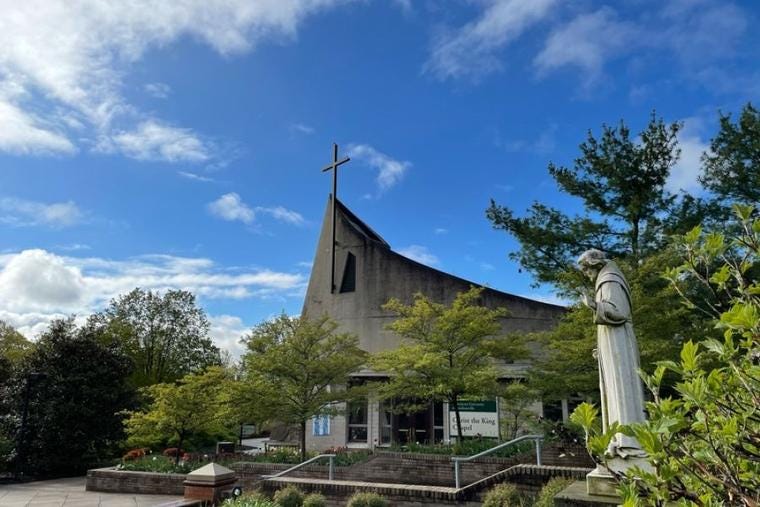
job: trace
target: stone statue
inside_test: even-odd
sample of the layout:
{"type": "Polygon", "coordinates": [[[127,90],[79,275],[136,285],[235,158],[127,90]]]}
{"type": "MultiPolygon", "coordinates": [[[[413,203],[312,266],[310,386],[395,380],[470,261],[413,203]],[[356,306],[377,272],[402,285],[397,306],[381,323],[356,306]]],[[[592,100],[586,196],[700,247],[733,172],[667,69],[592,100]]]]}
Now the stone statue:
{"type": "MultiPolygon", "coordinates": [[[[632,310],[630,289],[619,267],[599,250],[592,249],[585,252],[578,259],[579,268],[595,282],[595,293],[593,298],[585,294],[582,302],[594,311],[594,322],[597,326],[598,337],[596,354],[599,365],[602,421],[604,432],[613,423],[627,424],[645,422],[643,387],[639,374],[639,352],[632,322],[632,310]]],[[[618,433],[612,440],[607,450],[607,458],[642,458],[645,454],[635,438],[618,433]]]]}

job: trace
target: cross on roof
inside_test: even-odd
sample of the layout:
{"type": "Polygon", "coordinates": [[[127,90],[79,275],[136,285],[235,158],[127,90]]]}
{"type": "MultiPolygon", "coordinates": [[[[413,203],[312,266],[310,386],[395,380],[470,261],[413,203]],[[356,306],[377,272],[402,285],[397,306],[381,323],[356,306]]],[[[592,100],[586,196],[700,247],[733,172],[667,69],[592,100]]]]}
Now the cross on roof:
{"type": "Polygon", "coordinates": [[[336,288],[335,281],[335,257],[336,235],[336,213],[337,187],[338,167],[343,164],[349,162],[350,158],[346,157],[338,161],[338,145],[333,142],[333,159],[332,163],[323,168],[322,172],[333,170],[331,202],[332,211],[331,232],[332,236],[331,249],[331,293],[334,293],[336,288]]]}

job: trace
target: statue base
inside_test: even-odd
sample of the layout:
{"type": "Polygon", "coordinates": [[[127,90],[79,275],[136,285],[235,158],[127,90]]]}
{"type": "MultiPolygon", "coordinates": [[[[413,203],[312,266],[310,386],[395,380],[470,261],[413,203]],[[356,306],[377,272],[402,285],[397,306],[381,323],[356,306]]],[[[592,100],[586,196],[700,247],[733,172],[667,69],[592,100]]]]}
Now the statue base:
{"type": "Polygon", "coordinates": [[[614,458],[610,459],[606,462],[607,468],[601,465],[597,465],[596,469],[586,475],[587,494],[592,495],[596,495],[614,497],[618,497],[617,489],[618,483],[610,470],[620,474],[624,474],[630,469],[636,466],[643,470],[649,472],[654,470],[645,457],[631,457],[627,458],[614,458]]]}

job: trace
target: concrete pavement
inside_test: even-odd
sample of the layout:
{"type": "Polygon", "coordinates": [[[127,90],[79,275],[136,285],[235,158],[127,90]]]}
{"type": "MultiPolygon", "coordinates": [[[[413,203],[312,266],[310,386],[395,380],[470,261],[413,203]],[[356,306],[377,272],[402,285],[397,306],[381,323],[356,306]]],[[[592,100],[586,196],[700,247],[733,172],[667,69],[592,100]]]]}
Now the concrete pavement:
{"type": "Polygon", "coordinates": [[[85,477],[77,477],[16,484],[0,485],[0,506],[7,507],[150,507],[165,503],[182,499],[182,497],[167,495],[149,495],[106,493],[85,491],[85,477]]]}

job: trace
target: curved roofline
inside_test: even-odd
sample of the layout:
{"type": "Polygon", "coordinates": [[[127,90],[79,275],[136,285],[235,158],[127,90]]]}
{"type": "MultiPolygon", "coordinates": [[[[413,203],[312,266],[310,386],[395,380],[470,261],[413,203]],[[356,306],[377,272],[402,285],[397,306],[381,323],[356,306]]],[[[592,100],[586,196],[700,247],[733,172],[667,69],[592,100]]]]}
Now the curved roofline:
{"type": "MultiPolygon", "coordinates": [[[[409,258],[393,250],[388,242],[386,241],[337,198],[336,202],[340,211],[349,223],[354,229],[358,233],[372,242],[380,246],[399,259],[418,268],[453,279],[465,284],[481,288],[507,299],[522,301],[528,302],[532,304],[537,304],[556,309],[567,310],[565,306],[549,303],[501,291],[460,277],[434,268],[409,258]]],[[[330,202],[331,196],[327,202],[330,202]]]]}

